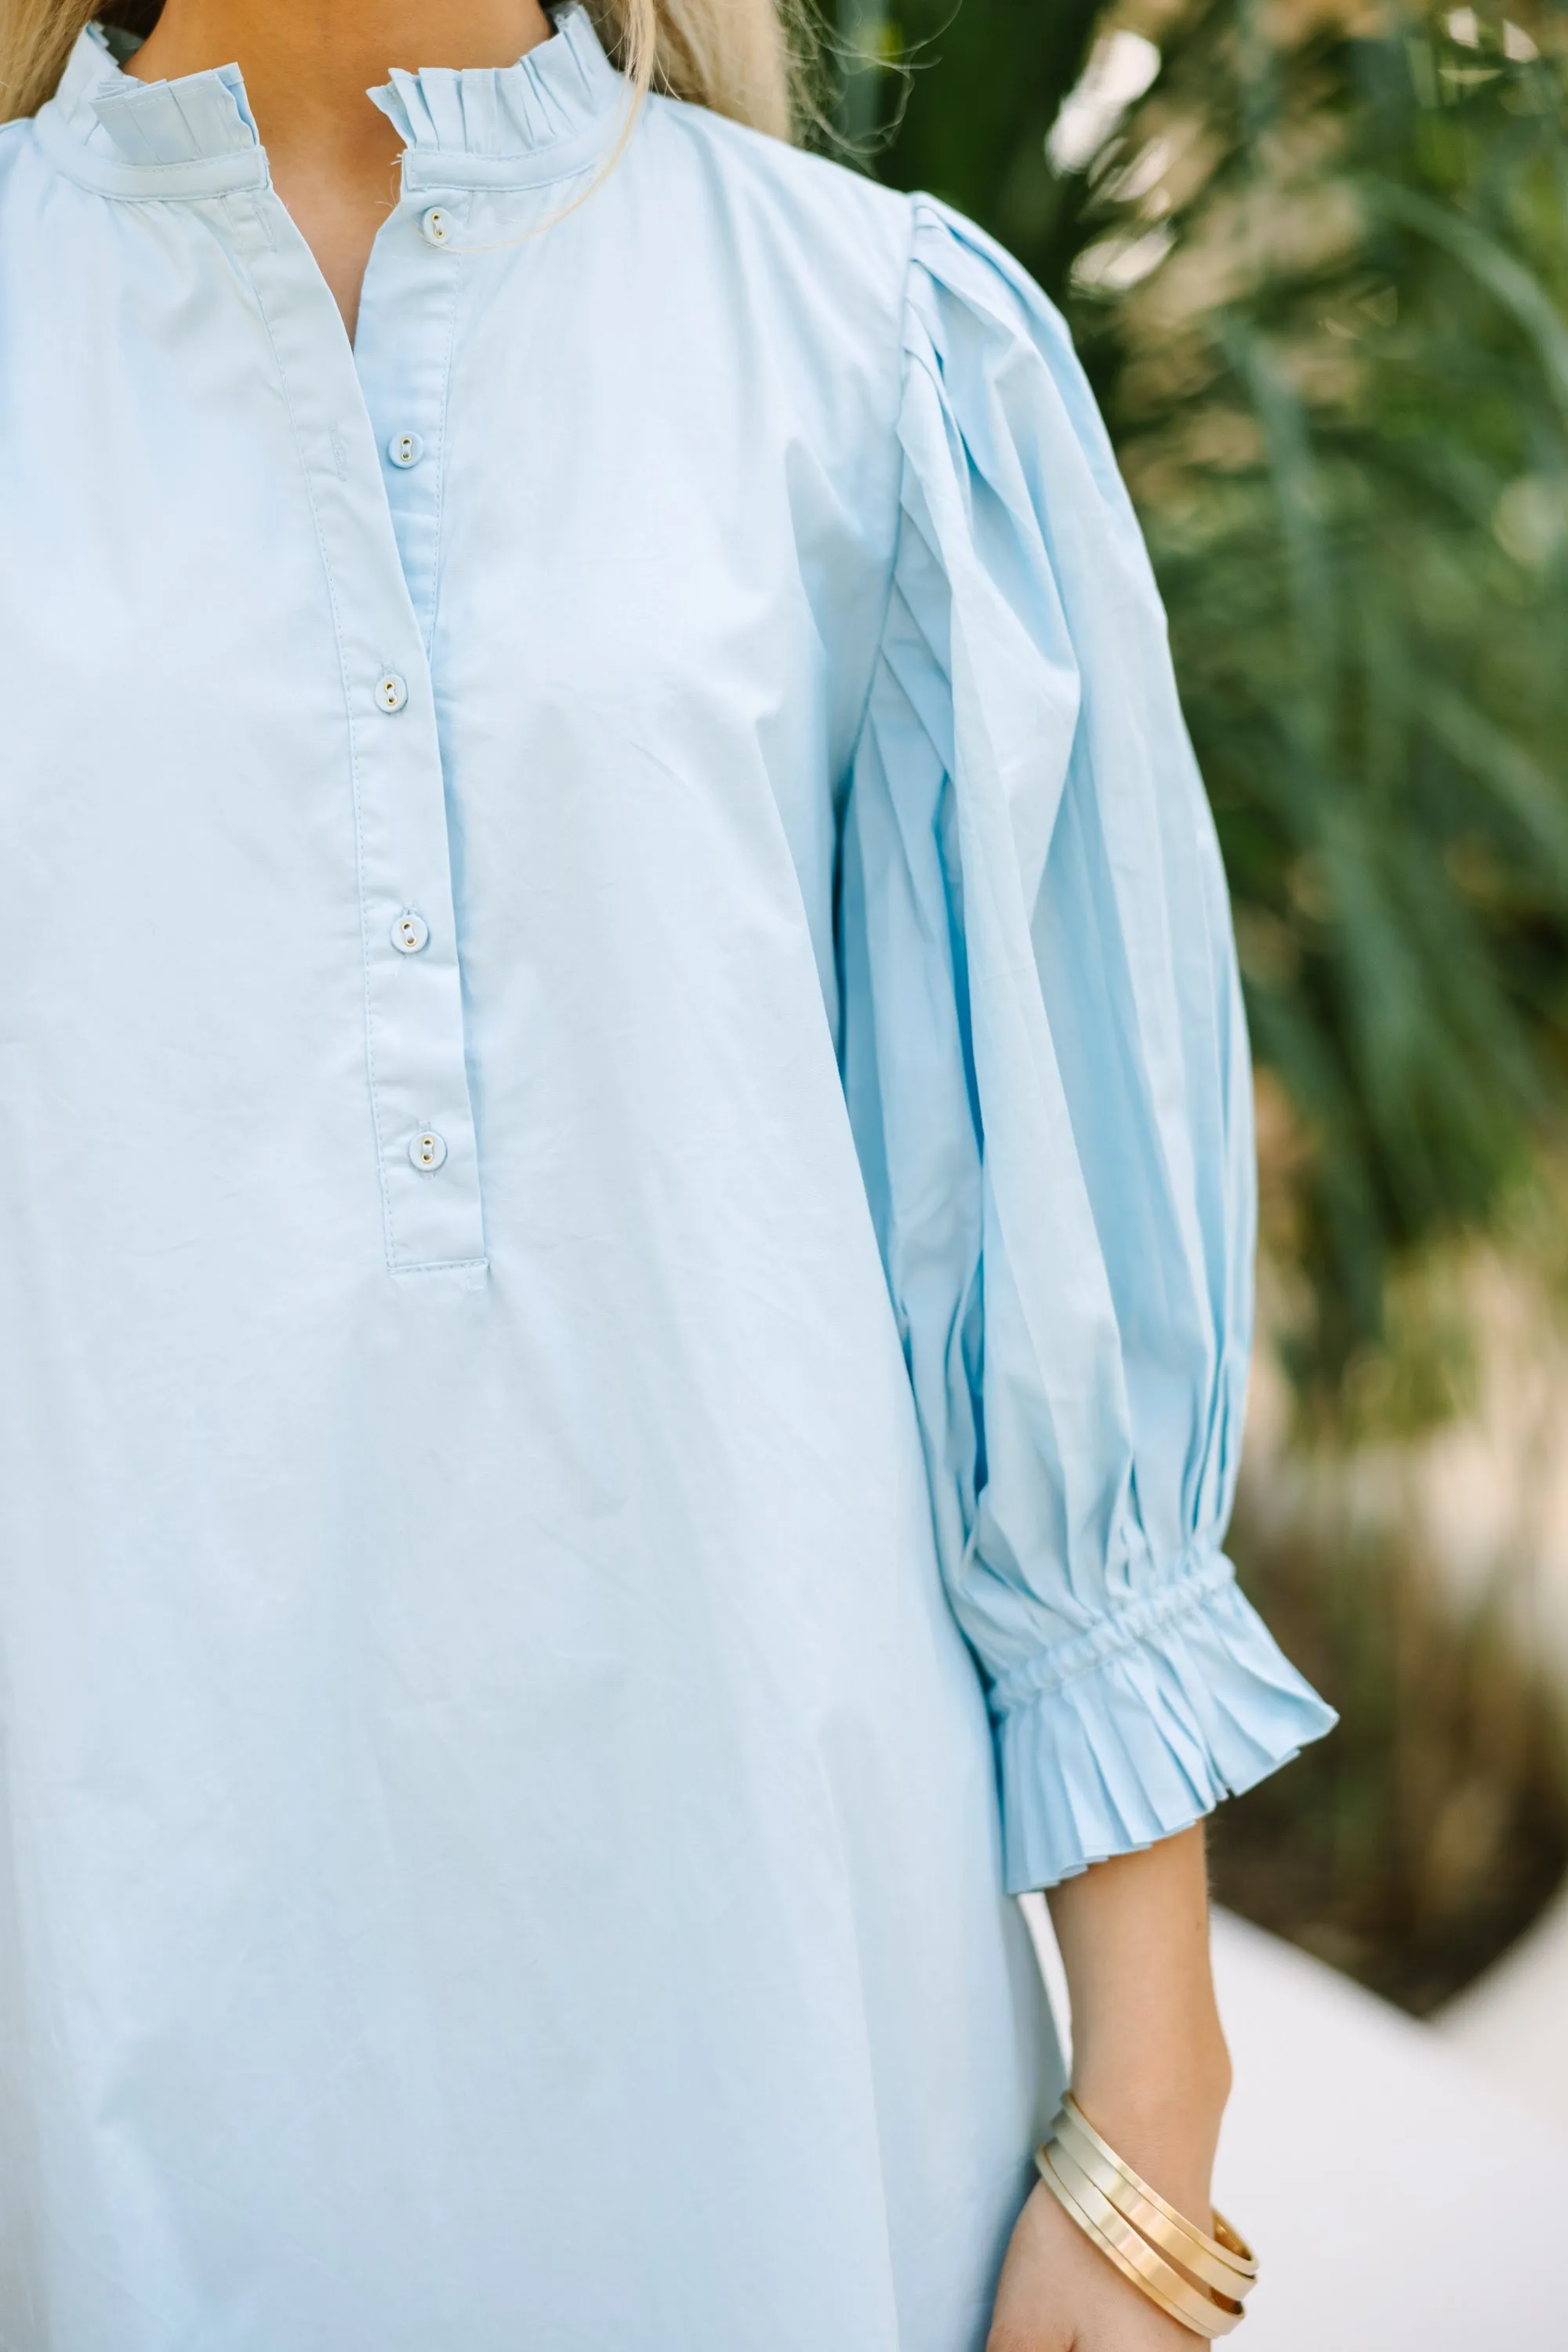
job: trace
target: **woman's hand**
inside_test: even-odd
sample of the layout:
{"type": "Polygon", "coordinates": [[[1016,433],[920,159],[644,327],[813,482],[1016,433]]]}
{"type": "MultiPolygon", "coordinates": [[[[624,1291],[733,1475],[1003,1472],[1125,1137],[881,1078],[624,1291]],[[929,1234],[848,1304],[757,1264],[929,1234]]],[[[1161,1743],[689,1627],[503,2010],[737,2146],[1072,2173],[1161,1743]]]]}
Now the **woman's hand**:
{"type": "Polygon", "coordinates": [[[1198,2339],[1163,2314],[1119,2273],[1073,2223],[1043,2185],[1035,2187],[1015,2230],[999,2285],[986,2352],[1194,2352],[1198,2339]]]}
{"type": "MultiPolygon", "coordinates": [[[[1125,2160],[1181,2212],[1205,2231],[1211,2229],[1210,2177],[1230,2075],[1210,1973],[1206,1882],[1201,1829],[1192,1829],[1141,1853],[1101,1862],[1051,1893],[1050,1905],[1072,2007],[1075,2095],[1088,2118],[1125,2160]]],[[[1192,2352],[1200,2339],[1166,2316],[1101,2254],[1041,2184],[1035,2188],[1016,2225],[998,2288],[988,2352],[1192,2352]]]]}

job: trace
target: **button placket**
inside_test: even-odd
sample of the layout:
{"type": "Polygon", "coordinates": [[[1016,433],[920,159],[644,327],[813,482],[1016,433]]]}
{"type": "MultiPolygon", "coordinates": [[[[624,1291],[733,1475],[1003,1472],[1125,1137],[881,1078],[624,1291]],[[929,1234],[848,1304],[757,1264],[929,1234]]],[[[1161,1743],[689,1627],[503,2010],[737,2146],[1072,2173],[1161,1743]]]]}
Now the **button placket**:
{"type": "Polygon", "coordinates": [[[452,328],[462,279],[462,247],[466,241],[472,192],[407,191],[378,241],[378,260],[385,264],[374,285],[368,273],[356,331],[355,354],[360,378],[384,457],[383,479],[405,573],[426,651],[432,641],[437,597],[444,462],[444,425],[452,328]],[[441,233],[431,235],[432,219],[441,233]]]}
{"type": "MultiPolygon", "coordinates": [[[[391,484],[418,481],[420,467],[388,470],[380,391],[394,404],[395,430],[438,448],[458,268],[394,218],[378,236],[365,277],[359,332],[378,347],[373,382],[357,373],[327,289],[291,220],[268,192],[247,258],[284,374],[310,485],[338,638],[350,734],[366,984],[366,1059],[385,1214],[387,1260],[394,1272],[453,1270],[467,1279],[483,1261],[483,1231],[451,887],[445,781],[426,645],[388,494],[391,484]],[[431,383],[430,349],[439,353],[439,376],[431,383]]],[[[425,592],[433,596],[433,548],[426,551],[425,592]]]]}

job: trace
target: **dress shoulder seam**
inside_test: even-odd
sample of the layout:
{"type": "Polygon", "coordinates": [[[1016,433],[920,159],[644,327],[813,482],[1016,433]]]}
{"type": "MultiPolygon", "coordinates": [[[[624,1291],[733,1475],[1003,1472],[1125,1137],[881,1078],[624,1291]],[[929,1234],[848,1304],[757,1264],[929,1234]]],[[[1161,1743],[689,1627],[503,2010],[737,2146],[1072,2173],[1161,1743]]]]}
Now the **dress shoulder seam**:
{"type": "Polygon", "coordinates": [[[903,488],[908,458],[901,443],[902,413],[911,356],[905,327],[910,305],[910,281],[917,261],[918,197],[908,198],[906,249],[899,299],[895,311],[897,345],[892,370],[892,400],[889,428],[898,457],[894,472],[893,505],[880,614],[851,741],[849,772],[853,772],[867,729],[892,607],[903,543],[906,509],[903,488]]]}

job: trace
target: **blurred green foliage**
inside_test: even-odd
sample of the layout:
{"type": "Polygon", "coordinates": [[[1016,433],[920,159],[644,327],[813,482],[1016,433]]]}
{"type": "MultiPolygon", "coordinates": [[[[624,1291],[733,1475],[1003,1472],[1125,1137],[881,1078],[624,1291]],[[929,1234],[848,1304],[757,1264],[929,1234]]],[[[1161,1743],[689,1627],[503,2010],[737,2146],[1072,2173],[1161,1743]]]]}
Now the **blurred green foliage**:
{"type": "Polygon", "coordinates": [[[1562,5],[1434,12],[1396,0],[901,0],[893,21],[857,0],[847,112],[881,177],[942,194],[994,231],[1066,309],[1110,425],[1166,597],[1184,702],[1226,852],[1262,1091],[1267,1239],[1295,1278],[1284,1337],[1303,1396],[1331,1401],[1390,1334],[1387,1301],[1425,1251],[1492,1222],[1540,1145],[1558,1139],[1568,1041],[1568,13],[1562,5]],[[1076,112],[1047,144],[1074,84],[1076,112]]]}

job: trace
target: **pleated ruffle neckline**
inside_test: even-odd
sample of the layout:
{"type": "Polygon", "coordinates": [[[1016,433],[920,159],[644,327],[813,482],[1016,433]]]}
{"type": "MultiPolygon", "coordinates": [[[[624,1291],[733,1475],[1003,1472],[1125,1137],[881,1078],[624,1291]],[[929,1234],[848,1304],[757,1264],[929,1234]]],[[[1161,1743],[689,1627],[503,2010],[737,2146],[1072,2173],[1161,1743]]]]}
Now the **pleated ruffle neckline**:
{"type": "Polygon", "coordinates": [[[247,152],[259,145],[238,67],[232,64],[174,81],[142,84],[111,67],[112,79],[91,91],[91,110],[118,154],[128,163],[168,167],[247,152]]]}
{"type": "MultiPolygon", "coordinates": [[[[552,14],[553,35],[506,68],[393,68],[387,84],[368,93],[405,142],[405,179],[418,184],[531,185],[574,172],[607,144],[627,87],[603,50],[585,9],[574,4],[552,14]]],[[[201,195],[265,179],[265,159],[239,68],[231,64],[170,81],[144,83],[121,70],[98,26],[79,37],[55,98],[37,118],[47,142],[75,175],[121,194],[201,195]]]]}
{"type": "Polygon", "coordinates": [[[369,93],[416,156],[472,157],[503,164],[511,158],[531,162],[558,147],[575,144],[603,124],[625,100],[626,86],[606,58],[584,7],[574,5],[556,14],[554,36],[504,69],[426,68],[414,73],[393,68],[387,85],[369,93]]]}

